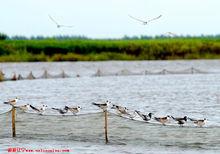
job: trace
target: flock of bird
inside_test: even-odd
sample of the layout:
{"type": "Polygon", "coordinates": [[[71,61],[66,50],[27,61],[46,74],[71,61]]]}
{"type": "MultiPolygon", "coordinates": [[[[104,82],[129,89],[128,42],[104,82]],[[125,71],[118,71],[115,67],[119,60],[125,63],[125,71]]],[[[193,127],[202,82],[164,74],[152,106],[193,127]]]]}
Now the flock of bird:
{"type": "MultiPolygon", "coordinates": [[[[157,20],[163,16],[161,15],[160,15],[151,19],[146,20],[140,19],[130,15],[128,15],[130,18],[139,22],[144,25],[147,25],[151,22],[157,20]]],[[[60,24],[50,15],[48,15],[50,20],[55,24],[57,28],[63,28],[61,27],[67,28],[71,28],[75,26],[70,25],[66,25],[60,24]]],[[[172,32],[167,32],[163,35],[174,36],[172,37],[177,37],[177,34],[176,34],[172,32]]]]}
{"type": "MultiPolygon", "coordinates": [[[[106,103],[97,103],[93,102],[92,105],[94,105],[98,107],[103,110],[103,112],[108,110],[110,107],[110,109],[114,109],[119,116],[126,116],[133,121],[136,116],[140,117],[143,121],[148,122],[149,122],[152,120],[154,120],[162,124],[163,125],[165,125],[170,122],[170,119],[172,119],[177,122],[178,125],[183,126],[189,120],[199,127],[201,127],[205,125],[207,121],[207,119],[206,118],[202,119],[196,119],[190,118],[186,116],[182,117],[175,117],[168,115],[164,117],[153,117],[153,113],[143,114],[141,111],[135,110],[131,112],[125,107],[114,104],[113,104],[109,101],[104,102],[106,103]]],[[[15,99],[4,102],[4,104],[7,104],[20,109],[25,112],[31,109],[37,113],[42,114],[48,108],[47,105],[42,105],[42,107],[38,108],[33,106],[33,105],[28,104],[17,106],[16,104],[18,100],[17,96],[15,99]]],[[[80,106],[68,107],[70,106],[66,106],[63,108],[56,108],[52,107],[51,109],[56,111],[63,115],[67,113],[68,113],[69,110],[73,115],[76,115],[79,111],[80,113],[81,108],[80,106]]]]}
{"type": "Polygon", "coordinates": [[[108,109],[109,107],[116,110],[118,115],[120,116],[124,115],[129,117],[129,118],[133,120],[134,117],[139,116],[143,121],[148,122],[152,120],[155,120],[160,123],[164,125],[165,125],[170,122],[170,119],[172,119],[177,122],[180,126],[183,126],[187,121],[188,120],[192,121],[194,124],[200,127],[204,126],[206,124],[207,120],[206,118],[202,119],[196,119],[190,118],[186,116],[182,117],[175,117],[168,115],[164,117],[153,117],[153,113],[151,113],[145,114],[137,110],[135,110],[131,112],[125,107],[113,104],[111,102],[107,101],[104,103],[99,103],[101,104],[95,103],[92,104],[95,105],[102,109],[104,111],[108,109]]]}
{"type": "MultiPolygon", "coordinates": [[[[147,20],[142,20],[137,18],[130,15],[128,15],[129,17],[135,20],[140,22],[144,25],[147,25],[149,23],[162,17],[162,15],[160,15],[157,17],[147,20]]],[[[64,27],[71,28],[74,26],[70,25],[64,25],[60,24],[50,15],[48,15],[51,21],[55,24],[56,24],[56,27],[59,28],[64,27]]]]}
{"type": "MultiPolygon", "coordinates": [[[[23,111],[25,112],[30,110],[30,109],[36,112],[36,113],[43,114],[46,110],[47,108],[48,110],[48,106],[44,104],[43,103],[42,107],[38,107],[40,108],[34,106],[30,104],[20,105],[21,106],[16,105],[16,104],[18,100],[17,96],[15,99],[6,101],[3,103],[6,104],[11,105],[13,107],[18,108],[23,111]]],[[[61,114],[65,114],[69,112],[68,111],[74,114],[75,116],[81,109],[81,107],[79,106],[74,106],[72,107],[66,106],[62,109],[58,108],[50,108],[53,110],[57,111],[61,114]]]]}

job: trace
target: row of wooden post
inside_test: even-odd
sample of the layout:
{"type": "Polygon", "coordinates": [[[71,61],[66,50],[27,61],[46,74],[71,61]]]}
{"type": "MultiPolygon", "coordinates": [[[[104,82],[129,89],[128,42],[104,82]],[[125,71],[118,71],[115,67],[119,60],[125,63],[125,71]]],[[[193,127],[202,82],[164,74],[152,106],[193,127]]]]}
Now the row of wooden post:
{"type": "MultiPolygon", "coordinates": [[[[104,124],[105,136],[105,142],[107,145],[108,141],[108,113],[106,109],[104,112],[103,110],[104,114],[104,122],[105,120],[104,124]]],[[[12,137],[16,137],[16,127],[15,123],[16,119],[16,108],[14,107],[12,107],[12,137]]]]}
{"type": "Polygon", "coordinates": [[[15,120],[16,113],[16,111],[15,107],[12,107],[12,137],[16,137],[16,129],[15,122],[16,118],[15,120]]]}

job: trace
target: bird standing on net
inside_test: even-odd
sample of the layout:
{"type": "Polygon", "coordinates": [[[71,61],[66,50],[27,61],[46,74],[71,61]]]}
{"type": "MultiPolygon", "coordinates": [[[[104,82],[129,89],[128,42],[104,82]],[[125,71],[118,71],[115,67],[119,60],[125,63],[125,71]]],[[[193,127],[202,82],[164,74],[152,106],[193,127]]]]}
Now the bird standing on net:
{"type": "Polygon", "coordinates": [[[188,118],[187,117],[187,116],[182,117],[184,118],[176,118],[172,116],[171,116],[173,120],[177,121],[180,126],[184,126],[182,125],[186,123],[188,118]]]}
{"type": "Polygon", "coordinates": [[[154,114],[150,113],[147,115],[144,114],[139,111],[135,110],[136,113],[145,121],[150,121],[152,117],[152,116],[154,114]]]}
{"type": "Polygon", "coordinates": [[[129,116],[129,118],[133,119],[134,117],[134,115],[131,115],[126,107],[121,106],[113,104],[111,108],[112,109],[116,109],[117,112],[119,116],[125,115],[129,116]]]}
{"type": "Polygon", "coordinates": [[[154,117],[154,119],[164,125],[166,124],[164,123],[168,123],[171,117],[168,115],[165,117],[154,117]]]}
{"type": "Polygon", "coordinates": [[[61,114],[65,114],[69,111],[68,110],[66,107],[62,109],[58,108],[52,108],[52,109],[57,111],[61,114]]]}
{"type": "Polygon", "coordinates": [[[18,100],[18,97],[14,98],[16,99],[9,100],[3,103],[6,104],[10,105],[14,107],[16,104],[18,100]]]}
{"type": "Polygon", "coordinates": [[[78,113],[81,109],[81,107],[80,106],[72,107],[65,106],[65,108],[64,109],[68,111],[69,111],[75,115],[77,114],[75,113],[78,113]]]}
{"type": "Polygon", "coordinates": [[[31,109],[32,109],[38,113],[41,114],[43,114],[47,108],[47,105],[42,105],[41,109],[40,107],[39,109],[31,105],[30,104],[31,109]]]}
{"type": "Polygon", "coordinates": [[[105,103],[97,103],[93,102],[92,104],[100,108],[104,111],[106,111],[110,105],[112,103],[107,100],[105,103]]]}
{"type": "Polygon", "coordinates": [[[30,104],[24,104],[26,105],[15,106],[15,108],[18,108],[24,112],[28,111],[30,108],[30,104]]]}
{"type": "Polygon", "coordinates": [[[196,119],[188,118],[190,120],[196,125],[199,127],[202,127],[206,124],[207,120],[206,118],[197,120],[196,119]]]}

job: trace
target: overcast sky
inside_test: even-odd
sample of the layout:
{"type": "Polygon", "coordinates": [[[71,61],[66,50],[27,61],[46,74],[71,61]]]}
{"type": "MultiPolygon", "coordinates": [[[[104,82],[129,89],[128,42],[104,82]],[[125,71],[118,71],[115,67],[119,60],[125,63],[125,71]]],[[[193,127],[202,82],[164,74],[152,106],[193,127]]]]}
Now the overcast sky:
{"type": "Polygon", "coordinates": [[[27,36],[38,35],[50,36],[57,35],[83,35],[94,38],[115,38],[122,37],[125,35],[131,36],[136,35],[158,35],[163,34],[169,31],[179,35],[182,34],[184,35],[188,34],[192,35],[209,34],[220,34],[220,0],[0,0],[0,32],[6,33],[10,36],[15,35],[23,35],[27,36]],[[129,18],[128,14],[143,19],[149,19],[157,16],[161,14],[162,18],[147,25],[142,25],[138,22],[129,18]],[[61,24],[74,25],[74,28],[62,28],[58,29],[54,23],[49,19],[48,15],[51,15],[54,19],[61,24]]]}

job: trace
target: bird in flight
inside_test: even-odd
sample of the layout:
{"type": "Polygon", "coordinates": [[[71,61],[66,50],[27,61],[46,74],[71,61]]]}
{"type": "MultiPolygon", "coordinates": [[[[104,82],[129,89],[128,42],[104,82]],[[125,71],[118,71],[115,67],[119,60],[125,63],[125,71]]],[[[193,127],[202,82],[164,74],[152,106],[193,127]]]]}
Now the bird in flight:
{"type": "Polygon", "coordinates": [[[178,35],[172,32],[166,32],[165,35],[168,35],[173,37],[177,37],[178,35]]]}
{"type": "Polygon", "coordinates": [[[135,20],[140,22],[144,25],[146,25],[152,21],[156,20],[162,17],[162,15],[160,15],[157,17],[150,19],[146,21],[139,19],[130,15],[129,16],[129,17],[135,20]]]}
{"type": "Polygon", "coordinates": [[[49,15],[48,15],[51,20],[56,24],[57,28],[65,27],[68,28],[72,28],[74,26],[64,25],[60,24],[53,18],[49,15]]]}

